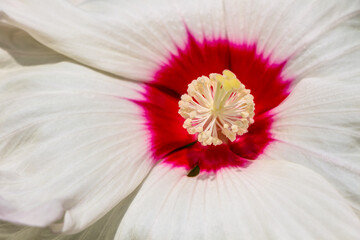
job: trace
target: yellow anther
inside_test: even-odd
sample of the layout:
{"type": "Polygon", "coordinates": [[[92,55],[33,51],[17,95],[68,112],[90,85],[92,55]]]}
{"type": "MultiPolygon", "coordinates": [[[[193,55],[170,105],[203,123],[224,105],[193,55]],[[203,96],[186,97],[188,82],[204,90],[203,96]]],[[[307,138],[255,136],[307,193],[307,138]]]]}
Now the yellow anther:
{"type": "Polygon", "coordinates": [[[235,74],[228,70],[224,70],[223,73],[223,75],[219,74],[216,74],[214,75],[216,80],[221,83],[221,84],[226,91],[235,90],[239,89],[241,86],[241,82],[236,78],[235,74]]]}
{"type": "Polygon", "coordinates": [[[229,80],[231,85],[232,89],[236,90],[240,88],[241,87],[241,83],[237,78],[233,78],[229,80]]]}
{"type": "Polygon", "coordinates": [[[236,80],[236,75],[232,72],[228,70],[224,70],[223,73],[223,74],[226,78],[231,79],[235,78],[236,80]]]}
{"type": "Polygon", "coordinates": [[[222,85],[226,80],[226,79],[223,75],[219,74],[215,74],[212,76],[214,76],[216,80],[220,82],[222,85]]]}

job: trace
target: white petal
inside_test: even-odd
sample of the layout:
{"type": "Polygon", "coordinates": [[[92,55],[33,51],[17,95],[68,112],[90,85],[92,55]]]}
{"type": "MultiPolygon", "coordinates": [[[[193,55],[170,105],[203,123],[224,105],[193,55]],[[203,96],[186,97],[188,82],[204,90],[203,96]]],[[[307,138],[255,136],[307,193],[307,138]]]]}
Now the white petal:
{"type": "Polygon", "coordinates": [[[201,175],[190,179],[182,169],[159,165],[154,168],[126,213],[117,232],[115,239],[154,239],[158,240],[181,239],[204,239],[208,240],[227,239],[246,239],[250,240],[267,239],[308,239],[355,239],[360,233],[360,222],[346,202],[324,179],[317,174],[298,165],[284,161],[277,161],[266,159],[258,159],[246,169],[222,169],[215,175],[201,175]]]}
{"type": "Polygon", "coordinates": [[[225,11],[228,15],[226,25],[229,38],[235,42],[257,43],[259,53],[263,53],[270,58],[272,62],[281,62],[288,59],[287,64],[284,69],[284,77],[293,78],[298,81],[305,77],[341,77],[350,76],[360,72],[359,66],[360,62],[360,2],[351,0],[340,1],[336,0],[300,0],[290,1],[274,0],[270,1],[264,0],[225,0],[225,11]]]}
{"type": "MultiPolygon", "coordinates": [[[[50,2],[35,0],[30,2],[25,0],[5,0],[0,3],[0,8],[3,12],[3,20],[22,28],[43,44],[81,62],[100,69],[129,78],[139,80],[150,80],[155,72],[164,61],[171,57],[171,53],[177,53],[177,46],[184,47],[187,36],[187,26],[199,40],[203,37],[216,38],[225,33],[222,2],[218,0],[209,2],[205,0],[191,2],[160,0],[140,3],[137,1],[113,3],[106,1],[102,4],[98,2],[96,3],[106,9],[102,15],[90,10],[85,6],[77,8],[68,2],[59,0],[54,0],[50,2]],[[109,9],[110,5],[114,9],[109,9]]],[[[88,8],[93,9],[94,4],[88,8]]]]}
{"type": "Polygon", "coordinates": [[[36,65],[54,63],[65,60],[67,59],[65,57],[57,53],[42,45],[31,37],[31,36],[24,31],[7,24],[0,22],[0,75],[7,71],[18,67],[36,65]]]}
{"type": "Polygon", "coordinates": [[[319,172],[338,187],[345,196],[352,200],[354,206],[360,210],[360,136],[359,132],[360,128],[360,95],[359,97],[360,86],[352,84],[344,84],[343,81],[329,81],[326,79],[306,79],[298,84],[290,96],[277,108],[272,112],[275,114],[273,127],[271,131],[273,138],[277,140],[267,152],[272,157],[288,156],[287,160],[302,164],[319,172]]]}
{"type": "Polygon", "coordinates": [[[113,209],[109,212],[103,217],[89,227],[82,231],[76,234],[63,234],[53,233],[49,228],[44,228],[26,227],[0,221],[0,239],[13,240],[45,240],[49,239],[54,240],[77,240],[81,239],[92,240],[113,240],[121,220],[137,192],[139,188],[131,194],[113,209]]]}
{"type": "Polygon", "coordinates": [[[142,116],[142,109],[127,99],[141,99],[141,85],[118,80],[71,63],[61,63],[59,64],[26,68],[5,74],[0,81],[0,124],[1,128],[0,141],[0,218],[6,220],[34,226],[45,226],[64,216],[64,224],[56,227],[59,231],[72,232],[83,229],[105,214],[137,187],[153,165],[148,149],[148,134],[144,128],[144,120],[142,116]]]}

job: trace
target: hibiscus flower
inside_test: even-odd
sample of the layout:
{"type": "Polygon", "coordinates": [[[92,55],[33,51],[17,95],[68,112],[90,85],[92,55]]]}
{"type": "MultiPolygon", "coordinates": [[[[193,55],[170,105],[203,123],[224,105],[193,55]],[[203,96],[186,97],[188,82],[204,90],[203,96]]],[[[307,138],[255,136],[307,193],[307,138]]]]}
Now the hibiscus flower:
{"type": "Polygon", "coordinates": [[[130,1],[1,0],[0,5],[0,72],[0,219],[4,221],[0,226],[0,237],[7,239],[294,239],[359,239],[360,235],[360,137],[359,133],[360,87],[360,2],[355,0],[269,1],[260,0],[130,1]]]}

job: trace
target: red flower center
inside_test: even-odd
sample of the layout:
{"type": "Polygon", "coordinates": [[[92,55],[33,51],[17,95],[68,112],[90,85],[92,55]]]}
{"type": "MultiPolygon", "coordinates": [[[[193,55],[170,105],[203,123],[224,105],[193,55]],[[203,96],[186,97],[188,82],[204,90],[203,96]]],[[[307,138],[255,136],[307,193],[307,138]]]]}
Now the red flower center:
{"type": "Polygon", "coordinates": [[[188,171],[197,166],[201,171],[214,172],[224,167],[246,167],[251,161],[256,159],[273,140],[269,131],[272,123],[272,116],[267,112],[278,105],[289,95],[289,85],[292,79],[283,79],[281,74],[286,61],[276,64],[270,64],[268,59],[258,52],[256,43],[250,44],[237,45],[222,39],[214,41],[198,41],[189,33],[185,49],[178,49],[178,54],[172,54],[164,64],[155,71],[152,82],[146,86],[145,101],[137,102],[143,107],[148,129],[151,134],[151,150],[155,159],[160,160],[175,167],[185,167],[188,171]],[[179,108],[178,103],[182,94],[186,93],[188,85],[191,81],[203,75],[207,76],[211,73],[221,73],[224,69],[228,69],[235,73],[238,79],[249,89],[254,97],[255,107],[254,123],[249,127],[248,132],[240,136],[233,142],[216,146],[203,146],[197,142],[195,136],[189,134],[182,126],[184,120],[178,113],[179,108]]]}

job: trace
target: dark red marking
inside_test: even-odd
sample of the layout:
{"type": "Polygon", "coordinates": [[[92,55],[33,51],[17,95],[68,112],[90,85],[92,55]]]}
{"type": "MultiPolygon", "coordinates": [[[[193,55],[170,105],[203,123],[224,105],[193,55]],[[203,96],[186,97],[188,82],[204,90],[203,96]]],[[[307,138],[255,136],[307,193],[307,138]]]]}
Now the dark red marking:
{"type": "Polygon", "coordinates": [[[192,169],[196,166],[200,166],[200,171],[215,172],[220,169],[224,167],[246,167],[251,161],[243,158],[236,154],[231,150],[227,144],[223,144],[218,146],[204,146],[198,142],[197,143],[189,147],[179,151],[173,153],[166,158],[165,162],[175,167],[181,166],[185,167],[188,171],[192,169]]]}
{"type": "Polygon", "coordinates": [[[250,160],[255,160],[264,150],[272,140],[269,130],[273,119],[266,113],[278,105],[287,97],[290,81],[282,78],[281,73],[286,61],[279,64],[269,64],[269,61],[257,52],[256,44],[246,45],[238,45],[230,43],[226,40],[208,41],[199,42],[189,33],[188,42],[185,49],[178,49],[178,54],[170,56],[168,62],[156,70],[152,81],[146,88],[145,96],[147,100],[139,103],[143,106],[148,128],[151,135],[151,150],[157,161],[165,157],[164,162],[177,167],[184,167],[189,170],[198,165],[201,171],[216,171],[224,167],[237,166],[246,167],[250,160]],[[251,92],[254,97],[255,105],[255,123],[250,126],[248,133],[239,137],[232,143],[226,145],[205,147],[198,143],[176,152],[169,154],[175,150],[184,146],[196,140],[195,135],[189,135],[182,125],[184,120],[178,113],[178,103],[180,96],[186,92],[188,84],[193,80],[202,75],[207,76],[211,73],[221,73],[225,68],[234,72],[238,78],[251,92]]]}

